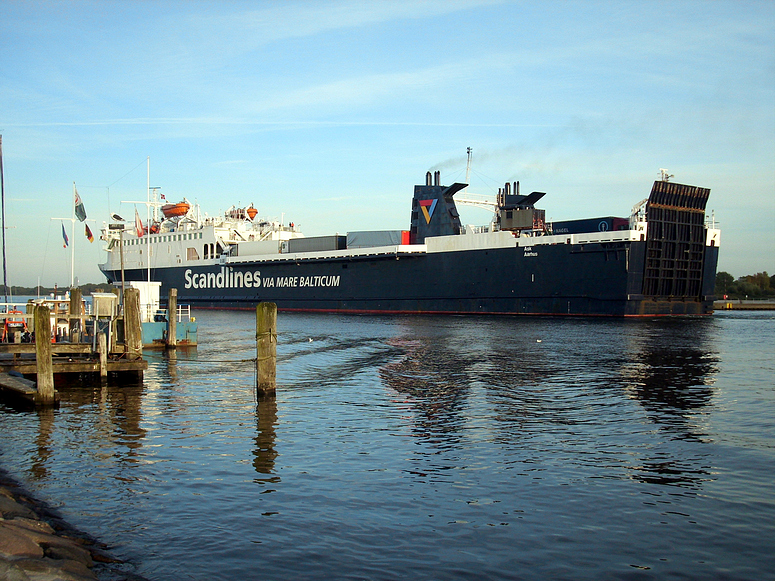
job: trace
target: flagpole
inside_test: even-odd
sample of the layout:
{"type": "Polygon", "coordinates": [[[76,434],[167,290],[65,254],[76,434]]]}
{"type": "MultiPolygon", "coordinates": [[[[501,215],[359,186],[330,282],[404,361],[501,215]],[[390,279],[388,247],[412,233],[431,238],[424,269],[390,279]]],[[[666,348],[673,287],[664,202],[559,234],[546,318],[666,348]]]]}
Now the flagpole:
{"type": "MultiPolygon", "coordinates": [[[[74,287],[74,247],[76,235],[75,232],[75,225],[76,221],[85,223],[88,222],[86,212],[83,206],[83,203],[78,195],[75,182],[73,182],[73,208],[71,218],[50,218],[53,220],[60,220],[62,223],[62,232],[65,248],[71,246],[71,279],[70,288],[74,287]],[[68,239],[64,223],[65,219],[71,221],[72,227],[72,241],[68,239]]],[[[87,224],[85,227],[87,238],[91,233],[87,224]]],[[[93,241],[92,237],[89,241],[93,241]]]]}
{"type": "MultiPolygon", "coordinates": [[[[150,218],[149,214],[150,210],[150,155],[147,158],[147,194],[146,215],[146,223],[148,226],[150,233],[150,218]]],[[[149,283],[151,280],[151,249],[150,240],[148,240],[147,265],[147,279],[149,283]]]]}
{"type": "Polygon", "coordinates": [[[72,212],[71,225],[72,229],[71,258],[71,281],[70,288],[72,289],[74,285],[74,260],[75,232],[75,228],[76,216],[75,212],[76,200],[76,185],[73,181],[73,195],[72,212]]]}
{"type": "Polygon", "coordinates": [[[2,207],[2,249],[3,271],[3,279],[5,298],[5,302],[8,303],[8,293],[7,276],[6,255],[5,226],[4,184],[2,156],[2,135],[0,135],[0,199],[2,207]]]}

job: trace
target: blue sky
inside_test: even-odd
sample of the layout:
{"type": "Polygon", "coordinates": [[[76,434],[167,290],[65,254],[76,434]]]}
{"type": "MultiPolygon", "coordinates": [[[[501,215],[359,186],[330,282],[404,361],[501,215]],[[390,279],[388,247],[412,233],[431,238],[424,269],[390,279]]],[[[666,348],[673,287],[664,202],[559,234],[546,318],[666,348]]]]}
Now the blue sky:
{"type": "MultiPolygon", "coordinates": [[[[719,269],[739,276],[764,270],[775,274],[775,2],[506,2],[479,0],[280,2],[21,2],[2,0],[0,10],[0,132],[3,136],[9,285],[70,284],[70,251],[62,248],[60,219],[72,216],[72,185],[75,181],[96,235],[111,212],[133,216],[134,206],[120,202],[146,199],[146,160],[150,158],[150,181],[170,200],[189,199],[213,216],[233,205],[255,204],[261,215],[296,222],[308,236],[369,229],[408,229],[413,184],[422,183],[427,170],[441,170],[443,183],[465,180],[466,147],[473,148],[470,192],[492,196],[505,181],[520,180],[523,191],[547,191],[540,205],[553,220],[612,215],[628,216],[632,206],[647,196],[660,168],[667,168],[677,182],[712,188],[709,205],[723,229],[719,269]]],[[[79,223],[75,241],[75,273],[81,283],[104,281],[96,265],[104,259],[101,241],[87,242],[79,223]]],[[[484,210],[461,207],[463,222],[483,225],[490,217],[484,210]]]]}

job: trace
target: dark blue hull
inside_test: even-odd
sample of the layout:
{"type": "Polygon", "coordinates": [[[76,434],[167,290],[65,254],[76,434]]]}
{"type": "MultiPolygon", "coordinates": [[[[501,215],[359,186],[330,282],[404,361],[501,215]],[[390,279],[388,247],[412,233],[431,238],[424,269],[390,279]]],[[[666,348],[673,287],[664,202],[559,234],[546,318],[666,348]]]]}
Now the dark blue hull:
{"type": "MultiPolygon", "coordinates": [[[[712,313],[717,253],[717,247],[706,247],[701,290],[697,296],[644,295],[645,242],[617,242],[579,245],[564,244],[433,253],[401,253],[377,256],[325,258],[266,262],[258,261],[233,265],[187,266],[151,269],[151,279],[162,282],[162,297],[171,288],[178,289],[178,301],[202,308],[253,308],[261,301],[274,302],[282,310],[366,313],[395,313],[571,315],[604,316],[700,315],[712,313]]],[[[148,274],[146,270],[125,271],[126,280],[145,280],[148,274]]],[[[106,271],[109,282],[121,281],[120,271],[106,271]]]]}

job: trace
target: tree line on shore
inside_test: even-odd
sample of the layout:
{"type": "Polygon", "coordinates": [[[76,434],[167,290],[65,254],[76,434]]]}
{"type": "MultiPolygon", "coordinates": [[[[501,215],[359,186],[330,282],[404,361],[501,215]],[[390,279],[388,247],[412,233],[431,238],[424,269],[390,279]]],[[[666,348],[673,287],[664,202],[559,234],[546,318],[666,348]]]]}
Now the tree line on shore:
{"type": "MultiPolygon", "coordinates": [[[[39,296],[62,295],[70,290],[68,286],[60,287],[59,286],[49,287],[38,286],[34,287],[12,286],[9,285],[7,294],[10,296],[39,296]]],[[[79,285],[83,296],[87,296],[94,292],[110,292],[111,285],[104,283],[100,284],[90,283],[88,284],[79,285]]],[[[3,285],[0,283],[0,289],[3,289],[3,285]]]]}
{"type": "Polygon", "coordinates": [[[751,275],[747,275],[736,279],[728,272],[722,271],[716,274],[715,293],[717,299],[727,298],[732,299],[764,299],[775,297],[775,275],[771,276],[765,271],[751,275]]]}

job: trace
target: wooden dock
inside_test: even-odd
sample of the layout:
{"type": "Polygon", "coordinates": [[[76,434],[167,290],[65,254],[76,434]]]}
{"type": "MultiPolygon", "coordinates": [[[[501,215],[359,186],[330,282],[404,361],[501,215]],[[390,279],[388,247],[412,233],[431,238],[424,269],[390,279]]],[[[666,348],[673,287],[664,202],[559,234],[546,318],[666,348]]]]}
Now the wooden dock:
{"type": "MultiPolygon", "coordinates": [[[[88,343],[51,343],[53,373],[101,373],[101,366],[99,354],[92,351],[92,345],[88,343]]],[[[0,343],[0,373],[14,371],[26,375],[32,375],[37,374],[37,365],[35,344],[8,344],[0,343]]],[[[131,360],[108,357],[105,362],[105,369],[106,373],[143,371],[147,369],[147,361],[140,359],[131,360]]]]}
{"type": "Polygon", "coordinates": [[[137,289],[127,289],[124,298],[123,312],[119,313],[112,300],[104,300],[86,326],[87,318],[81,311],[81,297],[79,289],[72,289],[69,313],[52,312],[46,304],[29,304],[25,315],[17,311],[4,313],[7,330],[9,320],[24,321],[24,334],[16,332],[7,334],[13,342],[0,343],[0,395],[36,405],[57,405],[58,395],[54,387],[54,377],[63,374],[94,374],[95,379],[104,380],[111,374],[128,374],[141,378],[148,365],[142,357],[142,338],[139,296],[137,289]],[[67,341],[58,341],[60,334],[58,330],[63,319],[68,332],[67,341]],[[30,334],[27,319],[34,323],[34,333],[30,334]],[[91,336],[83,332],[91,326],[91,336]]]}
{"type": "MultiPolygon", "coordinates": [[[[4,399],[35,405],[44,405],[48,402],[44,402],[39,393],[34,382],[23,377],[12,375],[3,371],[0,375],[0,393],[4,399]]],[[[54,406],[59,402],[58,393],[55,392],[55,397],[54,406]]]]}

